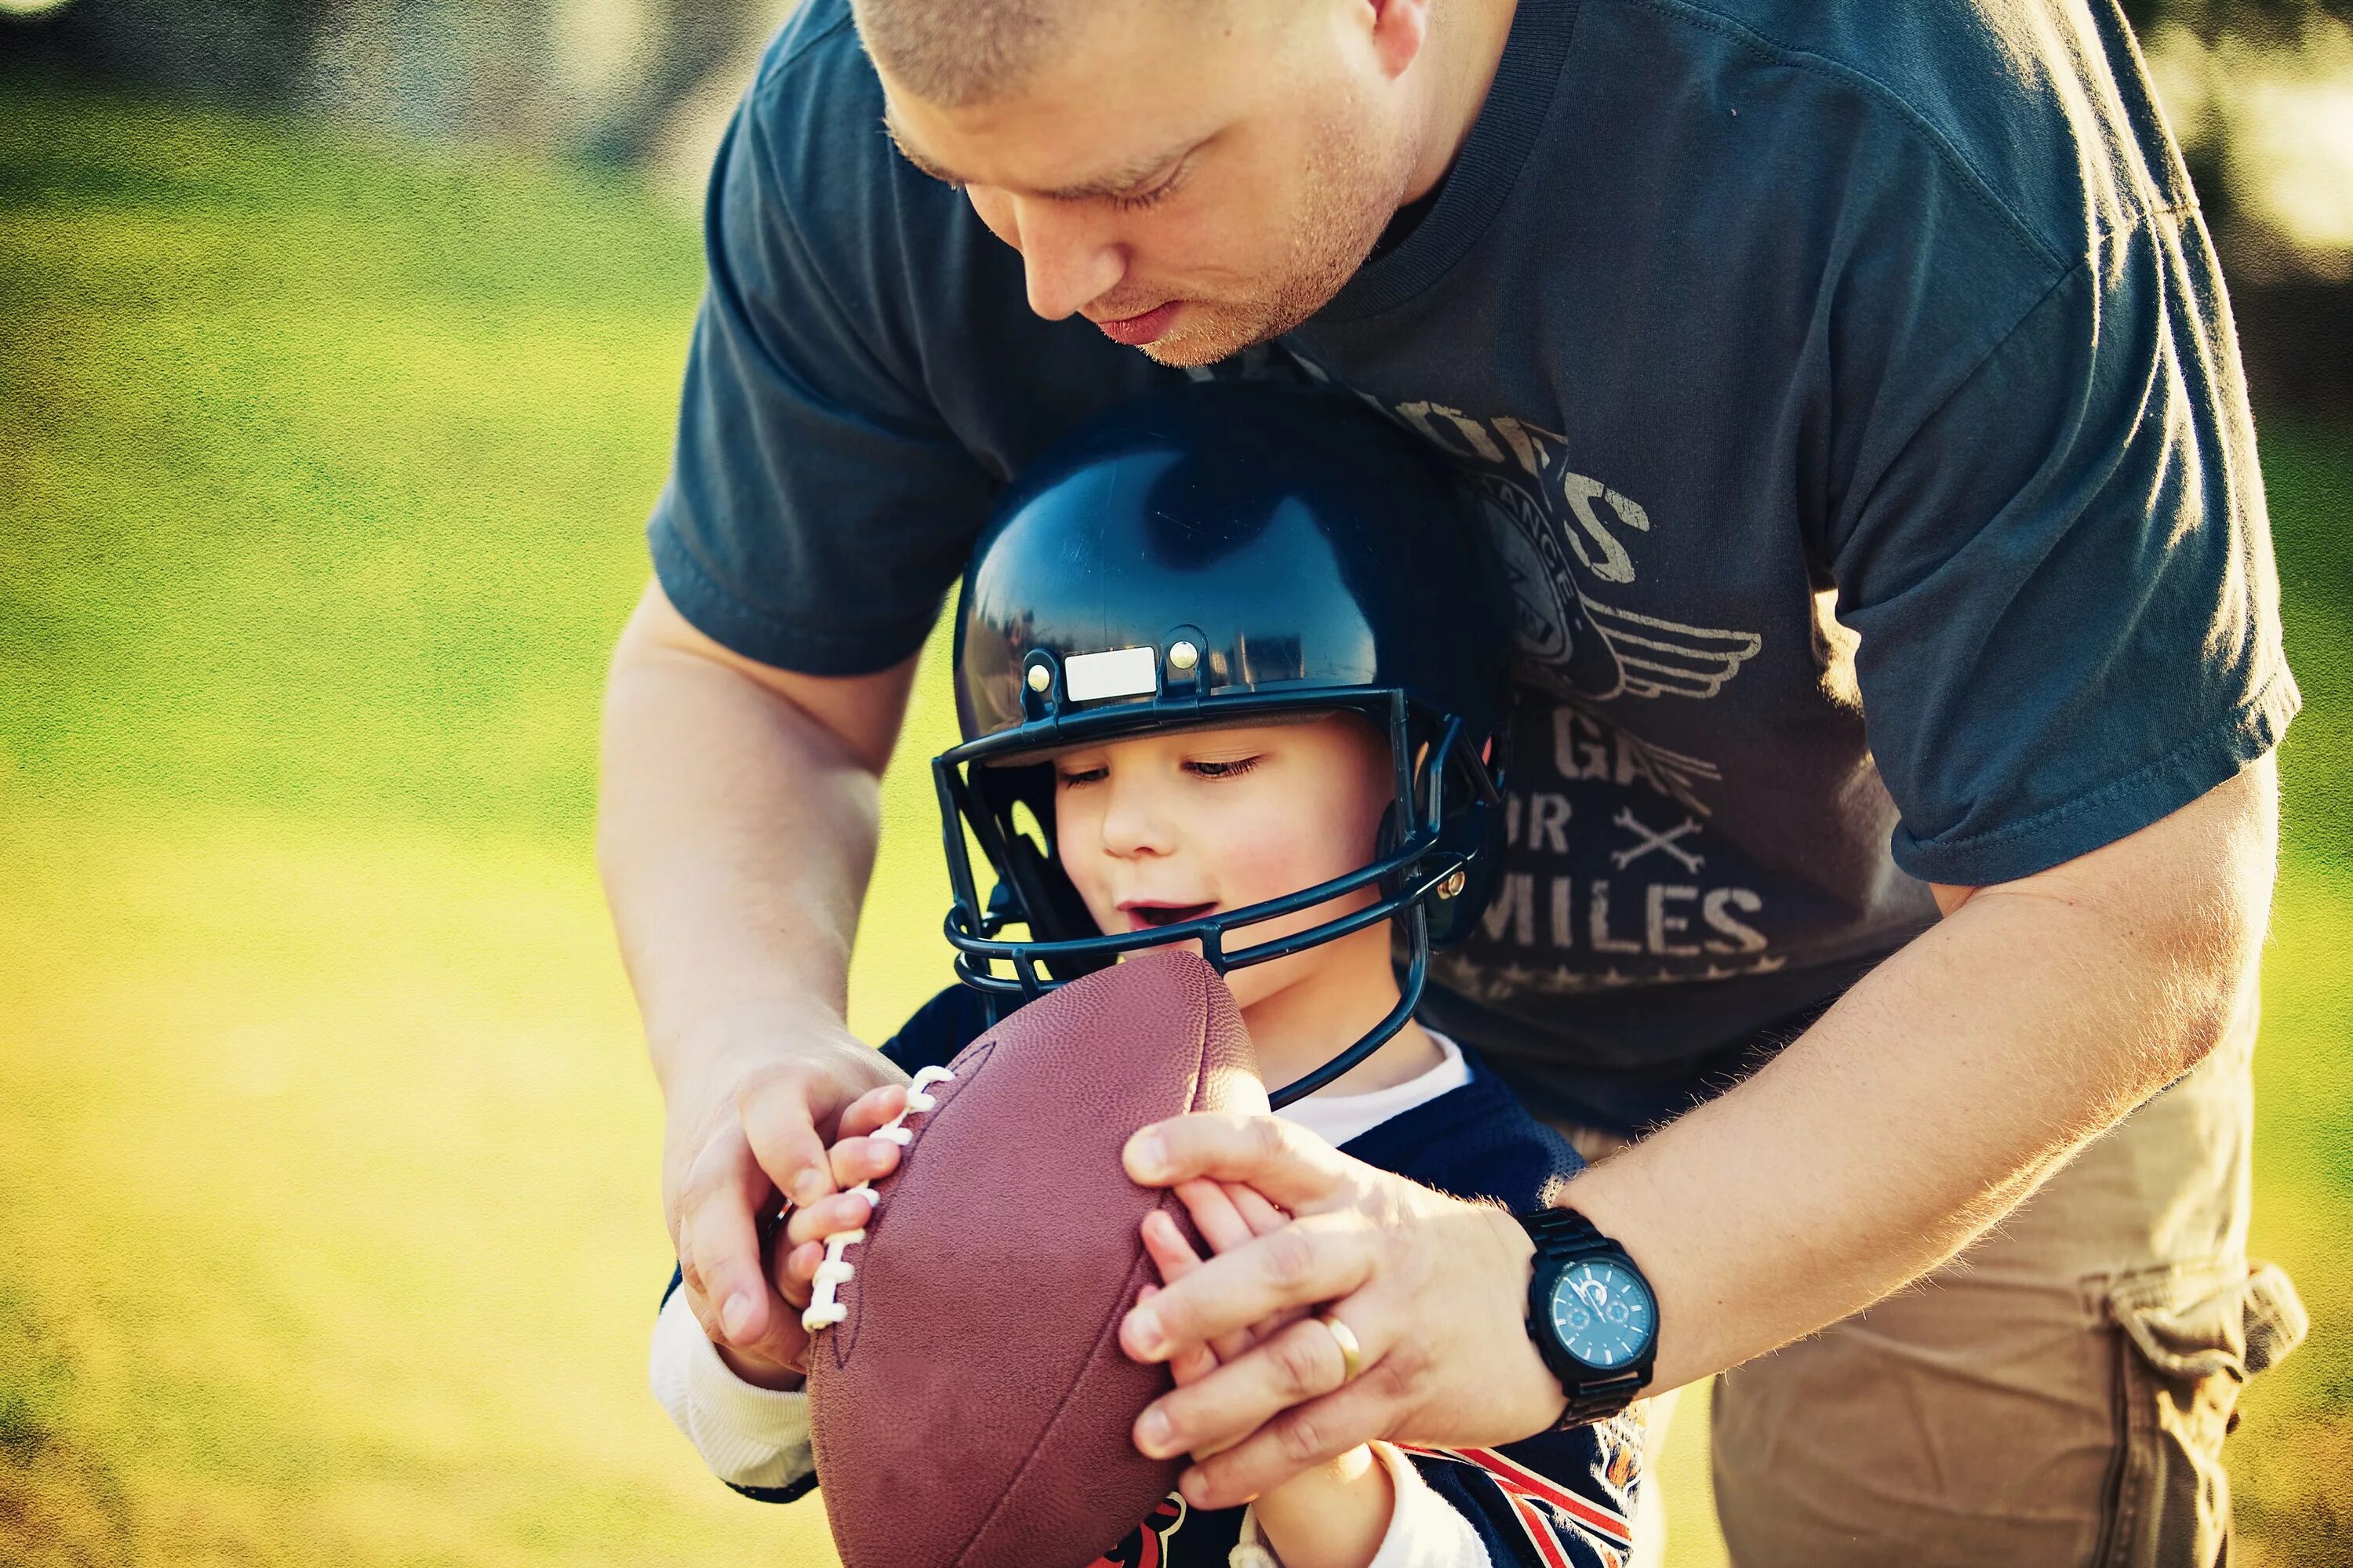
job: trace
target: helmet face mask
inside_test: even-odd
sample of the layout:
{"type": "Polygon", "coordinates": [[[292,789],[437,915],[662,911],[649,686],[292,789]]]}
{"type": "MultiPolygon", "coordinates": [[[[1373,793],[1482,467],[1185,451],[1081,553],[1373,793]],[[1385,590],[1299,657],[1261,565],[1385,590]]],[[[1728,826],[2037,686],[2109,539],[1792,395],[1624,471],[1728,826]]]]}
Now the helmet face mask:
{"type": "Polygon", "coordinates": [[[1192,942],[1220,973],[1286,958],[1387,922],[1397,929],[1400,998],[1386,1018],[1348,1049],[1271,1097],[1279,1106],[1334,1081],[1394,1035],[1419,1002],[1431,951],[1468,934],[1493,888],[1510,617],[1482,552],[1477,525],[1431,457],[1380,418],[1333,396],[1249,384],[1208,384],[1130,404],[1040,460],[1009,497],[975,550],[958,620],[957,705],[966,739],[934,762],[954,902],[945,927],[964,982],[1013,1005],[1136,950],[1192,942]],[[1314,717],[1337,711],[1361,715],[1386,737],[1391,778],[1381,839],[1364,865],[1305,888],[1162,927],[1104,935],[1062,866],[1055,842],[1055,753],[1148,735],[1314,717]],[[1275,937],[1253,929],[1338,900],[1354,906],[1275,937]],[[969,852],[976,845],[995,879],[985,891],[969,852]]]}

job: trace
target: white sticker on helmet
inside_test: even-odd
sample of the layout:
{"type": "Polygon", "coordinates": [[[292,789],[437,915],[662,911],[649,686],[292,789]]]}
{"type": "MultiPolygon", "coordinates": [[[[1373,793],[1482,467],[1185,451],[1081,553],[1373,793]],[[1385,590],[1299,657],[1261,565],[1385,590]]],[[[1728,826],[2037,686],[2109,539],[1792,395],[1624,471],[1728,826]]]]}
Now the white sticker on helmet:
{"type": "Polygon", "coordinates": [[[1156,651],[1145,645],[1069,657],[1063,666],[1065,694],[1072,701],[1153,694],[1157,689],[1156,651]]]}

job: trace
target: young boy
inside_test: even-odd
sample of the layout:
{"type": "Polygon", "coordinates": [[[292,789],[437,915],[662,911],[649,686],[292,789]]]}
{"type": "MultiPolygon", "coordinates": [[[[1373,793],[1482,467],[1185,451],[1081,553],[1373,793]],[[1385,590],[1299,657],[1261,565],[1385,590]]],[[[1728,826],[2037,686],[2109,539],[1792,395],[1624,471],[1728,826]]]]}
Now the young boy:
{"type": "MultiPolygon", "coordinates": [[[[1530,1210],[1577,1159],[1470,1054],[1410,1019],[1430,949],[1463,934],[1483,907],[1495,855],[1490,763],[1504,734],[1510,609],[1477,550],[1473,524],[1427,455],[1379,418],[1335,398],[1262,386],[1208,384],[1132,405],[1046,455],[1008,498],[975,549],[962,600],[955,676],[965,743],[937,762],[956,905],[948,924],[965,983],[937,996],[883,1049],[904,1070],[944,1063],[987,1027],[993,1009],[1141,947],[1184,943],[1224,969],[1282,1114],[1350,1154],[1430,1185],[1530,1210]],[[997,876],[985,906],[968,862],[967,832],[997,876]]],[[[1481,1451],[1412,1451],[1375,1443],[1261,1496],[1249,1509],[1193,1513],[1174,1495],[1103,1563],[1347,1568],[1410,1564],[1621,1563],[1628,1550],[1641,1431],[1623,1419],[1481,1451]]],[[[799,1365],[719,1351],[676,1298],[666,1298],[654,1348],[654,1385],[665,1406],[723,1479],[753,1496],[786,1501],[813,1481],[799,1365]]],[[[864,1224],[868,1200],[848,1190],[788,1215],[776,1275],[787,1298],[806,1303],[826,1236],[864,1224]]],[[[1250,1190],[1195,1181],[1178,1190],[1205,1241],[1223,1252],[1287,1218],[1250,1190]]],[[[872,1092],[843,1115],[834,1174],[847,1189],[893,1168],[897,1146],[865,1136],[902,1108],[903,1088],[872,1092]]],[[[1166,1280],[1200,1261],[1164,1214],[1141,1237],[1166,1280]]],[[[1247,1339],[1171,1369],[1180,1383],[1202,1377],[1247,1339]]]]}

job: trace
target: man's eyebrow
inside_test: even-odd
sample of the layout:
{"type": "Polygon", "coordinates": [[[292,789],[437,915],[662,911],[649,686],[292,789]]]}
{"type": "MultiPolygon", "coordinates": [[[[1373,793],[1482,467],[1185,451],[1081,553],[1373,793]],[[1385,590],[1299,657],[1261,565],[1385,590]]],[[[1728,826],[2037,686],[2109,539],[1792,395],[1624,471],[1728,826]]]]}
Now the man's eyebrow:
{"type": "MultiPolygon", "coordinates": [[[[1188,154],[1202,143],[1193,142],[1161,154],[1133,161],[1084,182],[1033,193],[1049,200],[1079,201],[1122,196],[1129,194],[1188,154]]],[[[933,161],[913,145],[886,110],[883,118],[884,129],[902,155],[923,174],[959,187],[970,182],[933,161]]]]}

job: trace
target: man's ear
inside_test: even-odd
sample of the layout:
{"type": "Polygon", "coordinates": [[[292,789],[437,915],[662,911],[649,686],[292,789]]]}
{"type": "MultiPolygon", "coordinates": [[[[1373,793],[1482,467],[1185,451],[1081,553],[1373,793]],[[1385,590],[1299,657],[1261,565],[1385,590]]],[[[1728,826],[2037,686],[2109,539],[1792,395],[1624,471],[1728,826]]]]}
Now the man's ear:
{"type": "Polygon", "coordinates": [[[1370,16],[1371,39],[1377,58],[1390,79],[1400,77],[1419,55],[1428,38],[1430,0],[1359,0],[1370,16]]]}

